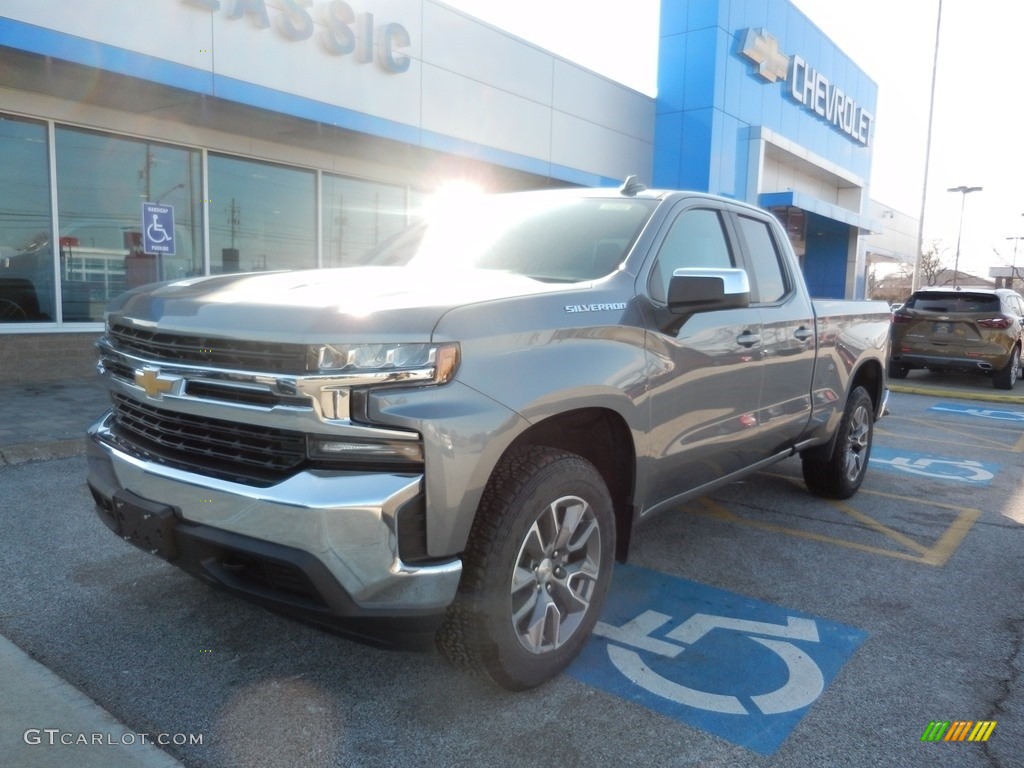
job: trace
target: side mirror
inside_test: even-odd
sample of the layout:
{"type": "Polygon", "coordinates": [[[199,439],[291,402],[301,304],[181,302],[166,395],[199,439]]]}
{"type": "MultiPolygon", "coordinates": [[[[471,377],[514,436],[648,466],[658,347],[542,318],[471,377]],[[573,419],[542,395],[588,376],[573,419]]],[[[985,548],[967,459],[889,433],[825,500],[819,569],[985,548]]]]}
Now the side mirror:
{"type": "Polygon", "coordinates": [[[670,311],[676,314],[682,314],[748,307],[750,301],[750,290],[749,281],[746,271],[742,269],[683,268],[675,271],[669,283],[667,301],[670,311]]]}

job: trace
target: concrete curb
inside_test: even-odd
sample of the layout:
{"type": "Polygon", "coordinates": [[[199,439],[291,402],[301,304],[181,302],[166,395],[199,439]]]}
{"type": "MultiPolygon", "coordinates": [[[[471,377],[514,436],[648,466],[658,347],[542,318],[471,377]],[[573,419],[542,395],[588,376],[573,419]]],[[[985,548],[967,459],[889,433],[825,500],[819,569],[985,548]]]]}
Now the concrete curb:
{"type": "Polygon", "coordinates": [[[22,768],[49,768],[56,765],[73,765],[77,768],[182,768],[182,764],[155,746],[156,733],[143,736],[128,729],[102,707],[24,652],[5,637],[0,636],[0,720],[5,726],[0,734],[0,765],[22,768]]]}
{"type": "Polygon", "coordinates": [[[61,458],[67,458],[84,455],[86,446],[85,438],[74,438],[37,443],[26,443],[4,447],[0,447],[0,466],[21,464],[27,462],[61,458]]]}
{"type": "Polygon", "coordinates": [[[983,390],[973,391],[964,389],[948,388],[927,385],[897,384],[889,380],[889,390],[893,392],[979,401],[1015,404],[1024,404],[1024,395],[1010,394],[1000,394],[991,390],[983,390]]]}

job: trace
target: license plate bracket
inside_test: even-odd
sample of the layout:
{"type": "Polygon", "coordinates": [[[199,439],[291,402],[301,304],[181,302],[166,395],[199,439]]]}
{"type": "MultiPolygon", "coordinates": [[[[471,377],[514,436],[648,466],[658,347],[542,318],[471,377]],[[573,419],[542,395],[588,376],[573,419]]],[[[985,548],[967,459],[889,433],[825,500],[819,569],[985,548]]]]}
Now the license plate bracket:
{"type": "Polygon", "coordinates": [[[113,505],[113,514],[118,527],[118,533],[126,540],[140,548],[167,560],[171,560],[177,557],[178,553],[174,532],[177,522],[173,507],[149,501],[127,491],[119,491],[114,494],[113,505]]]}

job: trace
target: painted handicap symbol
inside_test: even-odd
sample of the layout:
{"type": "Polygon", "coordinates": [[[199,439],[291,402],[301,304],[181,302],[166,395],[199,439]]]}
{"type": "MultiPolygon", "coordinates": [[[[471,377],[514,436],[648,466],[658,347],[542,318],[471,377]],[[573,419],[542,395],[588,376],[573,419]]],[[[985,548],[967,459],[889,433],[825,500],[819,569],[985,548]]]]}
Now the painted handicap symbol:
{"type": "Polygon", "coordinates": [[[873,456],[871,462],[887,465],[893,469],[911,474],[932,478],[972,483],[986,483],[994,478],[994,474],[980,462],[972,460],[938,459],[921,457],[915,458],[896,456],[889,459],[873,456]]]}
{"type": "Polygon", "coordinates": [[[729,591],[629,564],[618,565],[601,621],[568,672],[575,679],[620,698],[762,754],[773,754],[818,701],[868,634],[859,629],[729,591]]]}
{"type": "Polygon", "coordinates": [[[1001,410],[995,409],[971,407],[956,405],[939,404],[929,409],[930,411],[945,412],[993,420],[1015,422],[1019,423],[1024,422],[1024,412],[1020,411],[1001,410]]]}
{"type": "Polygon", "coordinates": [[[752,714],[736,696],[697,690],[661,676],[645,663],[638,650],[649,652],[668,658],[676,658],[711,631],[721,629],[738,632],[778,655],[786,665],[788,677],[785,683],[776,690],[749,697],[762,714],[780,714],[805,708],[815,701],[826,687],[824,677],[818,665],[790,640],[818,643],[820,639],[816,622],[810,619],[788,616],[784,625],[697,613],[659,639],[651,635],[671,621],[672,617],[655,611],[647,610],[618,628],[599,621],[593,632],[611,641],[606,648],[609,658],[616,669],[637,685],[655,695],[683,705],[724,714],[748,715],[752,714]]]}

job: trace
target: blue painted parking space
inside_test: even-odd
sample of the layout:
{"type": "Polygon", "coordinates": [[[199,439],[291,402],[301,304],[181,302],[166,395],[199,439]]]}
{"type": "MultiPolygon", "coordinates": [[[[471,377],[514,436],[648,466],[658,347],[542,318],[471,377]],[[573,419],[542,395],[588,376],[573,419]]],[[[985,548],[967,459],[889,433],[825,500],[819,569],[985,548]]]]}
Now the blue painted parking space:
{"type": "Polygon", "coordinates": [[[948,403],[940,403],[927,409],[932,412],[945,413],[985,420],[1024,424],[1024,411],[1007,408],[993,408],[978,404],[948,403]]]}
{"type": "Polygon", "coordinates": [[[972,485],[988,485],[999,471],[1000,465],[995,463],[918,453],[900,448],[896,450],[875,445],[872,449],[870,461],[871,467],[886,471],[925,477],[937,480],[972,485]]]}
{"type": "Polygon", "coordinates": [[[569,674],[583,682],[764,755],[774,753],[868,635],[861,630],[734,593],[638,567],[618,566],[604,613],[585,649],[569,669],[569,674]]]}

